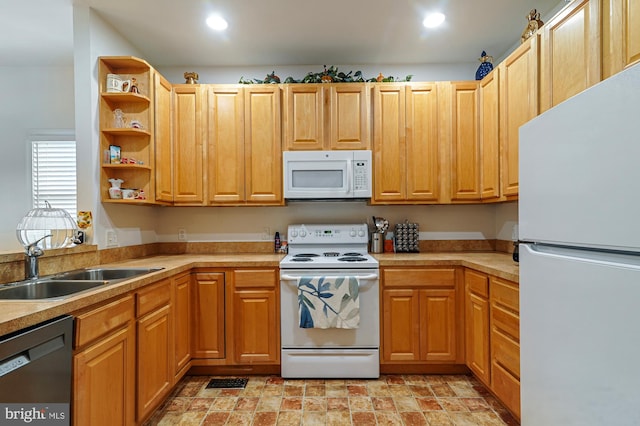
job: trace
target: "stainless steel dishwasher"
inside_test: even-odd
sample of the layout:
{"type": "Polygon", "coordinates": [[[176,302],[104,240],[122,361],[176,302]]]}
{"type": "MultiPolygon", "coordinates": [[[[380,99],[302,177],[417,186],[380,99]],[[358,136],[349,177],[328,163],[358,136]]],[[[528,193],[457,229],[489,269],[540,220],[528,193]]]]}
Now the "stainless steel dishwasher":
{"type": "Polygon", "coordinates": [[[36,420],[35,424],[68,425],[70,421],[73,320],[72,316],[62,316],[4,336],[0,337],[0,424],[5,425],[30,423],[36,420]]]}

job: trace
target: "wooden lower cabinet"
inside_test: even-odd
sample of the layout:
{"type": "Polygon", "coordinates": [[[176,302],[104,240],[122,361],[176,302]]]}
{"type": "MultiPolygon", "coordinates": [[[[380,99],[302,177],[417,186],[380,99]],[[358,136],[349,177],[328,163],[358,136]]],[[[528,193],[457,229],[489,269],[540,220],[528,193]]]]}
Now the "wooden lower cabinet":
{"type": "Polygon", "coordinates": [[[221,359],[225,357],[225,272],[196,272],[194,278],[192,296],[192,357],[198,359],[221,359]]]}
{"type": "Polygon", "coordinates": [[[467,365],[480,380],[486,385],[490,385],[490,345],[489,334],[490,330],[489,323],[490,318],[489,307],[489,278],[486,274],[469,269],[465,269],[465,323],[466,359],[467,365]]]}
{"type": "Polygon", "coordinates": [[[135,425],[135,373],[136,341],[134,318],[134,304],[133,297],[129,295],[99,307],[75,314],[76,318],[76,325],[73,364],[73,387],[72,416],[73,424],[78,426],[91,425],[135,425]]]}
{"type": "Polygon", "coordinates": [[[463,272],[455,268],[383,268],[381,285],[382,303],[382,364],[407,363],[411,364],[436,363],[463,363],[461,322],[456,319],[462,315],[459,305],[461,299],[457,297],[458,285],[463,272]]]}
{"type": "Polygon", "coordinates": [[[192,356],[191,347],[191,285],[192,277],[189,273],[172,278],[172,295],[173,323],[173,340],[174,344],[173,359],[173,364],[174,384],[178,382],[187,371],[190,366],[191,356],[192,356]]]}
{"type": "Polygon", "coordinates": [[[172,338],[173,334],[171,312],[171,281],[167,279],[138,291],[136,295],[137,319],[137,363],[136,367],[137,385],[137,406],[136,419],[138,423],[142,423],[164,399],[170,391],[174,383],[174,374],[172,369],[174,352],[173,342],[172,338]]]}
{"type": "Polygon", "coordinates": [[[280,362],[280,346],[279,283],[276,269],[263,269],[259,270],[235,270],[233,282],[233,312],[232,316],[234,361],[239,364],[276,364],[280,362]]]}
{"type": "Polygon", "coordinates": [[[519,289],[518,284],[496,277],[490,276],[490,318],[491,330],[490,334],[491,350],[491,389],[511,412],[520,418],[520,358],[519,307],[519,289]]]}

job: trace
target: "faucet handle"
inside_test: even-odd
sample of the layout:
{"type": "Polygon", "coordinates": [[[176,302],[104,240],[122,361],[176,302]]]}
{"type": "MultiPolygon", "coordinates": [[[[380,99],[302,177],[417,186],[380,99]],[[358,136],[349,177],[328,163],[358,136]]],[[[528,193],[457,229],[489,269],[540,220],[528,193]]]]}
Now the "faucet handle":
{"type": "Polygon", "coordinates": [[[38,257],[44,254],[44,253],[43,249],[38,246],[38,243],[46,238],[54,236],[51,234],[49,234],[42,237],[34,242],[30,244],[26,247],[26,252],[27,256],[32,257],[38,257]]]}

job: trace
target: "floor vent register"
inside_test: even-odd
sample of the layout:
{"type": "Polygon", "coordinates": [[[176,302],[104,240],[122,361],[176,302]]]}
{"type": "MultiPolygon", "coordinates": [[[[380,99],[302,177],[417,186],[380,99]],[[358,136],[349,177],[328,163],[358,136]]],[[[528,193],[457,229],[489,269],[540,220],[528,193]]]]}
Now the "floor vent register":
{"type": "Polygon", "coordinates": [[[211,379],[206,388],[245,388],[249,378],[217,378],[215,379],[211,379]]]}

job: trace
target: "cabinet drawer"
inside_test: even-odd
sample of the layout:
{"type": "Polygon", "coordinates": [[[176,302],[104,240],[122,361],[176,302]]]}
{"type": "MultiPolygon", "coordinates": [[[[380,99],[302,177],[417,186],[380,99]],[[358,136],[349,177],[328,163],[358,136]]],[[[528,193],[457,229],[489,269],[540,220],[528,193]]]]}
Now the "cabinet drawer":
{"type": "Polygon", "coordinates": [[[171,295],[170,286],[170,280],[163,280],[163,281],[153,284],[138,291],[136,296],[136,306],[137,316],[139,317],[151,312],[160,307],[169,303],[171,295]]]}
{"type": "Polygon", "coordinates": [[[492,389],[502,402],[520,419],[520,381],[496,363],[493,363],[492,368],[492,389]]]}
{"type": "Polygon", "coordinates": [[[502,305],[512,310],[517,313],[519,312],[519,288],[517,284],[504,280],[495,277],[491,277],[491,290],[490,288],[492,302],[502,305]]]}
{"type": "Polygon", "coordinates": [[[496,328],[501,330],[515,340],[519,342],[520,338],[519,329],[519,317],[515,314],[497,305],[493,304],[491,306],[491,324],[492,328],[496,328]]]}
{"type": "Polygon", "coordinates": [[[399,269],[395,268],[393,269],[387,269],[383,271],[383,285],[386,287],[403,287],[422,286],[455,287],[456,278],[455,269],[451,268],[425,269],[411,269],[407,268],[399,269]]]}
{"type": "Polygon", "coordinates": [[[134,317],[134,309],[133,296],[129,295],[87,312],[76,315],[75,329],[75,348],[80,347],[97,339],[124,325],[134,317]]]}
{"type": "Polygon", "coordinates": [[[491,335],[491,350],[493,362],[499,364],[508,371],[516,378],[520,378],[520,349],[519,344],[508,337],[499,331],[494,329],[491,335]]]}
{"type": "Polygon", "coordinates": [[[267,270],[238,270],[234,271],[234,283],[236,288],[249,288],[253,287],[266,288],[275,288],[277,282],[275,269],[269,269],[267,270]]]}
{"type": "Polygon", "coordinates": [[[488,276],[482,273],[467,269],[465,272],[465,281],[469,292],[482,296],[485,298],[489,298],[489,280],[488,276]]]}

